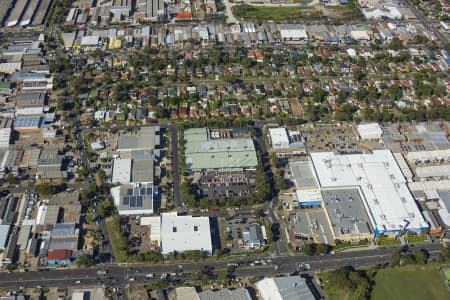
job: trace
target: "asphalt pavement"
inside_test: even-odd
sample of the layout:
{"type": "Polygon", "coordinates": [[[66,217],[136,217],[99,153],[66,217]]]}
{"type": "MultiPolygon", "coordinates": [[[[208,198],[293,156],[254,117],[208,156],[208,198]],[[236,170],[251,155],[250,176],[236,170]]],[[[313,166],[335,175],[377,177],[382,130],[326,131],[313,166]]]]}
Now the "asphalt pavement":
{"type": "Polygon", "coordinates": [[[181,207],[181,182],[180,170],[179,159],[179,143],[177,126],[174,123],[169,125],[161,125],[161,127],[166,128],[170,130],[171,142],[171,153],[172,171],[173,193],[173,204],[175,208],[181,207]]]}
{"type": "Polygon", "coordinates": [[[441,34],[438,29],[434,26],[433,22],[430,20],[420,11],[417,8],[414,4],[412,4],[410,0],[405,0],[404,2],[408,7],[414,14],[419,21],[439,39],[439,41],[443,43],[443,44],[447,44],[449,42],[448,41],[445,36],[441,34]]]}
{"type": "MultiPolygon", "coordinates": [[[[215,260],[198,262],[176,263],[152,265],[128,265],[106,264],[102,267],[83,269],[72,269],[26,272],[0,273],[0,288],[11,289],[17,289],[21,287],[50,287],[54,286],[63,287],[68,287],[76,285],[90,285],[103,284],[107,286],[124,286],[130,282],[145,283],[159,280],[162,274],[177,273],[176,277],[189,278],[195,277],[198,272],[206,266],[212,268],[213,272],[219,274],[225,274],[229,262],[241,264],[234,273],[236,277],[251,276],[263,277],[300,272],[316,273],[320,271],[334,269],[346,266],[365,267],[388,263],[394,248],[376,248],[376,249],[337,253],[333,255],[313,256],[292,256],[284,255],[276,257],[263,256],[257,257],[236,258],[231,260],[215,260]],[[97,276],[98,270],[105,270],[109,273],[104,278],[97,276]],[[256,260],[260,262],[265,259],[265,265],[261,264],[253,266],[249,265],[256,260]],[[301,268],[301,264],[310,264],[310,269],[301,268]],[[154,274],[153,278],[146,278],[146,274],[154,274]]],[[[425,249],[434,257],[440,252],[441,244],[427,244],[413,247],[419,249],[425,249]]]]}

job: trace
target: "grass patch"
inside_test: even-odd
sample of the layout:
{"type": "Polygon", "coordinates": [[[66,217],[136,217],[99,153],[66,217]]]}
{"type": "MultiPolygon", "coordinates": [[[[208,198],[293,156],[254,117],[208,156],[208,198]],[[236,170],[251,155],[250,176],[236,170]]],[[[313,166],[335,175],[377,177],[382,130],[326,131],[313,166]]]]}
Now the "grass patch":
{"type": "Polygon", "coordinates": [[[258,22],[268,21],[281,22],[297,22],[301,20],[307,20],[316,19],[320,17],[321,13],[314,8],[302,7],[276,7],[254,6],[243,4],[241,5],[237,5],[232,8],[235,17],[241,20],[246,20],[258,22]]]}
{"type": "Polygon", "coordinates": [[[126,262],[128,257],[127,246],[127,239],[123,235],[120,226],[120,219],[111,219],[113,220],[106,221],[106,223],[113,250],[115,258],[117,262],[126,262]]]}
{"type": "Polygon", "coordinates": [[[401,267],[389,268],[379,270],[374,279],[376,282],[371,294],[371,299],[376,300],[395,299],[400,300],[404,299],[413,300],[425,299],[429,300],[448,299],[450,298],[450,293],[439,274],[438,267],[434,264],[427,265],[409,265],[401,267]]]}
{"type": "Polygon", "coordinates": [[[377,240],[377,244],[380,246],[392,246],[399,245],[401,244],[400,240],[397,240],[393,238],[385,237],[387,238],[382,238],[377,240]]]}
{"type": "Polygon", "coordinates": [[[294,0],[294,3],[298,3],[298,6],[254,6],[246,4],[242,4],[232,7],[232,9],[234,16],[242,21],[264,22],[267,21],[294,23],[309,20],[316,20],[323,17],[327,17],[334,22],[363,19],[363,16],[355,1],[350,1],[349,5],[341,6],[336,6],[321,8],[314,6],[310,7],[306,5],[311,0],[294,0]]]}
{"type": "Polygon", "coordinates": [[[450,267],[448,268],[446,268],[442,270],[442,271],[446,278],[446,280],[450,281],[450,267]]]}
{"type": "Polygon", "coordinates": [[[411,235],[406,238],[408,242],[408,243],[412,244],[417,243],[428,243],[428,241],[427,237],[421,236],[417,236],[411,235]]]}
{"type": "Polygon", "coordinates": [[[351,244],[353,243],[337,242],[335,246],[333,246],[333,250],[339,252],[337,251],[342,251],[347,249],[354,248],[368,247],[369,246],[369,242],[366,240],[362,240],[357,243],[351,244]]]}

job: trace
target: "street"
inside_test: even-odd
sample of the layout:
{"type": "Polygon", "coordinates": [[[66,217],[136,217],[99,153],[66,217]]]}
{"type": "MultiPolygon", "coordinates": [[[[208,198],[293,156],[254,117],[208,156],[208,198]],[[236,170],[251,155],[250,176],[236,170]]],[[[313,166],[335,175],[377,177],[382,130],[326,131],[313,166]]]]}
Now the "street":
{"type": "MultiPolygon", "coordinates": [[[[388,263],[394,248],[378,248],[370,250],[363,250],[319,256],[293,256],[283,255],[276,257],[270,257],[266,255],[258,257],[255,256],[230,260],[217,260],[181,263],[171,263],[156,265],[135,265],[121,266],[114,264],[107,264],[103,267],[83,269],[64,269],[36,272],[28,272],[0,273],[0,288],[37,287],[37,286],[46,287],[54,286],[65,287],[74,286],[77,281],[82,285],[104,284],[108,286],[124,286],[133,278],[135,283],[146,283],[159,280],[162,274],[178,273],[179,277],[181,272],[186,277],[194,276],[205,266],[212,268],[214,273],[225,273],[229,262],[241,264],[234,273],[235,277],[252,276],[261,277],[282,274],[290,274],[296,272],[304,272],[298,265],[309,264],[311,268],[307,272],[311,274],[319,271],[335,269],[346,266],[365,267],[388,263]],[[265,260],[271,260],[271,264],[250,266],[249,262],[265,260]],[[101,278],[96,275],[98,270],[105,270],[109,272],[105,278],[101,278]],[[150,280],[144,276],[150,273],[155,275],[150,280]],[[278,266],[277,271],[274,266],[278,266]]],[[[441,244],[426,244],[413,247],[417,249],[426,249],[433,258],[440,252],[441,244]]]]}
{"type": "Polygon", "coordinates": [[[181,192],[180,194],[181,186],[180,166],[179,163],[179,145],[178,130],[176,124],[170,124],[168,125],[159,125],[163,128],[170,130],[171,144],[171,148],[170,146],[171,152],[172,171],[173,193],[173,203],[174,207],[181,207],[181,192]]]}

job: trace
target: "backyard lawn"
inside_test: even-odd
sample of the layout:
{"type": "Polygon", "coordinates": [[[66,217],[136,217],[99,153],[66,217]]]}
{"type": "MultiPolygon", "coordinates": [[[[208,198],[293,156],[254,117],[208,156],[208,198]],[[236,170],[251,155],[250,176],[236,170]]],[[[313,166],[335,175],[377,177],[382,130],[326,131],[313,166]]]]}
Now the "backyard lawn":
{"type": "Polygon", "coordinates": [[[431,300],[450,299],[450,292],[445,285],[443,278],[439,275],[438,266],[431,264],[427,265],[409,265],[401,267],[381,269],[375,276],[375,283],[370,299],[377,300],[395,299],[398,300],[413,300],[415,299],[420,300],[424,299],[431,300]]]}

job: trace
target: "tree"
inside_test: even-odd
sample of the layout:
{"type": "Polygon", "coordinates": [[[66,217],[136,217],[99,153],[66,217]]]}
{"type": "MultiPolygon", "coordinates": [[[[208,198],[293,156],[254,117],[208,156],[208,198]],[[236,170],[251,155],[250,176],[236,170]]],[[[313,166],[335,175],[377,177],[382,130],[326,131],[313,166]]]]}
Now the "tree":
{"type": "Polygon", "coordinates": [[[314,101],[317,103],[322,103],[325,99],[325,93],[321,87],[315,87],[312,92],[312,96],[314,101]]]}
{"type": "Polygon", "coordinates": [[[85,267],[87,268],[93,266],[95,263],[95,261],[92,255],[86,254],[84,254],[79,257],[78,258],[76,262],[79,267],[85,267]]]}
{"type": "Polygon", "coordinates": [[[330,276],[328,278],[329,285],[334,288],[347,290],[352,295],[348,298],[355,299],[368,299],[371,287],[371,283],[365,271],[357,271],[350,267],[346,267],[344,268],[335,270],[330,272],[330,276]]]}
{"type": "Polygon", "coordinates": [[[54,193],[55,191],[55,189],[51,184],[47,183],[42,183],[35,186],[35,192],[39,194],[48,195],[50,195],[54,193]]]}
{"type": "Polygon", "coordinates": [[[166,288],[170,285],[168,281],[169,280],[163,279],[155,283],[154,283],[147,285],[147,289],[152,290],[156,290],[166,288]]]}
{"type": "Polygon", "coordinates": [[[446,262],[450,261],[450,248],[448,247],[442,247],[441,251],[438,256],[438,261],[441,262],[446,262]]]}
{"type": "Polygon", "coordinates": [[[208,208],[208,203],[209,205],[208,198],[201,198],[199,202],[200,208],[204,209],[208,208]]]}
{"type": "Polygon", "coordinates": [[[287,185],[285,179],[280,175],[281,176],[276,176],[275,183],[278,190],[283,190],[287,188],[287,185]]]}
{"type": "Polygon", "coordinates": [[[402,48],[403,47],[402,43],[398,37],[394,37],[390,42],[388,45],[389,48],[393,50],[398,50],[402,48]]]}
{"type": "Polygon", "coordinates": [[[359,81],[363,80],[366,76],[366,75],[362,70],[358,69],[353,72],[353,76],[354,80],[359,81]]]}
{"type": "Polygon", "coordinates": [[[262,208],[259,208],[255,210],[255,216],[258,220],[259,219],[263,216],[264,216],[264,213],[262,208]]]}
{"type": "Polygon", "coordinates": [[[325,254],[330,253],[328,252],[332,249],[331,248],[329,245],[321,243],[316,246],[316,254],[323,254],[321,253],[325,254]]]}
{"type": "Polygon", "coordinates": [[[87,192],[83,190],[80,194],[80,202],[82,206],[87,207],[89,206],[89,198],[87,192]]]}
{"type": "Polygon", "coordinates": [[[311,244],[307,243],[308,244],[304,244],[301,248],[301,251],[307,255],[314,255],[316,251],[316,246],[315,244],[311,244]]]}
{"type": "Polygon", "coordinates": [[[16,179],[14,175],[15,174],[9,173],[6,178],[6,180],[8,183],[8,184],[12,185],[16,183],[16,179]]]}
{"type": "Polygon", "coordinates": [[[420,264],[426,264],[429,257],[429,253],[426,250],[422,249],[418,249],[420,250],[416,250],[414,253],[415,260],[420,264]]]}
{"type": "Polygon", "coordinates": [[[390,258],[390,262],[389,262],[391,266],[396,266],[400,265],[401,257],[401,251],[397,249],[392,253],[392,254],[390,258]]]}

